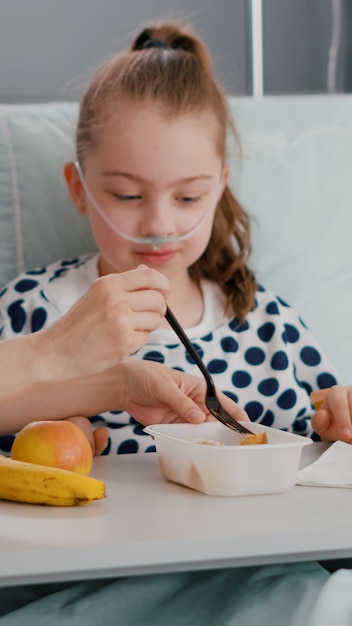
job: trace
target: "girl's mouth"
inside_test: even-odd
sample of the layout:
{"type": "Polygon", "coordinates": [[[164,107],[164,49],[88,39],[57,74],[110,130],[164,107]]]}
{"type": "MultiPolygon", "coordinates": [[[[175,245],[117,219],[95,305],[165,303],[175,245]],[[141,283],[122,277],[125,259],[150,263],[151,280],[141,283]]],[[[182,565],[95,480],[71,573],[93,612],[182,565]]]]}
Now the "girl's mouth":
{"type": "Polygon", "coordinates": [[[176,254],[176,250],[156,249],[157,250],[151,249],[140,251],[136,251],[135,253],[139,258],[142,263],[146,263],[148,265],[161,265],[173,259],[176,254]]]}

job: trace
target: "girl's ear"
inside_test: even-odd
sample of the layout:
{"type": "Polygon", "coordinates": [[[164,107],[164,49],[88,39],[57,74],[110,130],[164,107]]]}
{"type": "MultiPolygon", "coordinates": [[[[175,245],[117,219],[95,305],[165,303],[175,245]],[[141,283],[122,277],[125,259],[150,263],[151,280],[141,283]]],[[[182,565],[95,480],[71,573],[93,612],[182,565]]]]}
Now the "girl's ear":
{"type": "Polygon", "coordinates": [[[228,183],[230,173],[230,169],[228,165],[228,164],[225,163],[223,169],[223,192],[226,187],[228,183]]]}
{"type": "Polygon", "coordinates": [[[69,193],[69,194],[79,213],[86,215],[87,213],[84,190],[78,173],[75,164],[72,162],[67,162],[64,167],[64,175],[69,193]]]}

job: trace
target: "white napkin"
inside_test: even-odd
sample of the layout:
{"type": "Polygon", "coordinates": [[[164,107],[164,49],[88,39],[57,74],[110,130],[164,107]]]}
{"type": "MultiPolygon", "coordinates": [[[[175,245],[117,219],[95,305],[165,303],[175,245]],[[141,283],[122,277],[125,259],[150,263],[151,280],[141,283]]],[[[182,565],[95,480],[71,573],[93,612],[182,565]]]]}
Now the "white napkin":
{"type": "Polygon", "coordinates": [[[319,458],[319,459],[298,472],[297,477],[296,484],[318,486],[352,488],[352,445],[341,441],[337,441],[330,446],[319,458]]]}

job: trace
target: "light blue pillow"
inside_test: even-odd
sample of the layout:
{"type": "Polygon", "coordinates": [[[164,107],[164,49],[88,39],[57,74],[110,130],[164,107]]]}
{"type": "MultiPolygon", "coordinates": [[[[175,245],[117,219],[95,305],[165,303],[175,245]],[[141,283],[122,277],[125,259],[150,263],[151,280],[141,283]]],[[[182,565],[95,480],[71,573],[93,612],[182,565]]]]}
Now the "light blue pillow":
{"type": "Polygon", "coordinates": [[[278,98],[262,102],[234,101],[232,105],[242,138],[243,160],[233,165],[231,182],[238,196],[253,218],[253,251],[251,263],[263,285],[274,290],[296,308],[347,382],[352,384],[352,131],[352,96],[338,97],[278,98]]]}
{"type": "Polygon", "coordinates": [[[68,195],[62,171],[65,161],[74,158],[74,135],[78,109],[77,104],[63,103],[20,105],[0,105],[0,287],[23,270],[53,261],[62,257],[69,257],[95,249],[87,220],[78,214],[68,195]]]}

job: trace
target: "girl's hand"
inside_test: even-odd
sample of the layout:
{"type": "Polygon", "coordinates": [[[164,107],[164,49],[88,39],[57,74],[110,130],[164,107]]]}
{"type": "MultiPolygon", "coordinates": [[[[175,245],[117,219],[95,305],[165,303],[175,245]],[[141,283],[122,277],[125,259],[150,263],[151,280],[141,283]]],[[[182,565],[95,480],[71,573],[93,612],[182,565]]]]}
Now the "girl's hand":
{"type": "MultiPolygon", "coordinates": [[[[138,421],[144,425],[159,423],[186,422],[198,423],[215,419],[205,405],[206,385],[205,380],[168,367],[155,362],[130,359],[123,364],[127,369],[127,378],[125,388],[125,396],[122,403],[125,409],[138,421]]],[[[249,421],[248,415],[229,397],[217,390],[218,396],[224,407],[234,418],[240,421],[249,421]]]]}
{"type": "Polygon", "coordinates": [[[92,448],[93,456],[99,456],[103,451],[106,447],[108,442],[108,430],[105,426],[97,427],[94,431],[91,423],[87,417],[81,416],[75,416],[67,419],[74,423],[84,432],[88,439],[92,448]]]}
{"type": "Polygon", "coordinates": [[[314,403],[315,396],[320,398],[321,402],[319,408],[312,417],[312,426],[315,432],[323,439],[331,441],[341,440],[352,444],[352,386],[335,386],[320,392],[314,392],[311,397],[314,403]]]}
{"type": "Polygon", "coordinates": [[[44,349],[53,355],[53,368],[61,367],[56,377],[60,379],[89,376],[105,371],[135,352],[145,344],[151,332],[158,328],[166,310],[166,301],[169,291],[169,281],[165,276],[155,270],[143,266],[133,270],[118,274],[111,274],[97,279],[69,312],[46,330],[44,349]]]}
{"type": "MultiPolygon", "coordinates": [[[[163,423],[184,422],[197,423],[216,420],[208,410],[205,403],[206,384],[203,378],[199,378],[167,367],[156,362],[128,359],[120,366],[125,371],[123,389],[119,386],[117,392],[119,407],[127,411],[144,426],[157,423],[163,423]]],[[[103,426],[94,430],[89,420],[81,415],[68,418],[81,428],[90,442],[94,456],[102,453],[108,442],[108,429],[103,426]]],[[[231,399],[217,389],[218,396],[224,407],[234,418],[240,421],[249,421],[248,415],[231,399]]]]}

